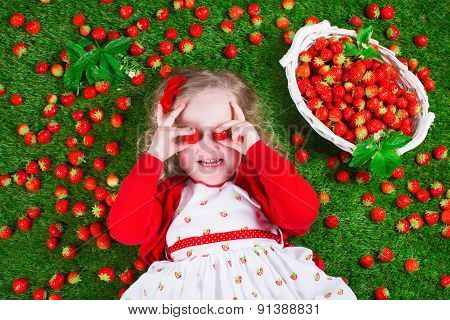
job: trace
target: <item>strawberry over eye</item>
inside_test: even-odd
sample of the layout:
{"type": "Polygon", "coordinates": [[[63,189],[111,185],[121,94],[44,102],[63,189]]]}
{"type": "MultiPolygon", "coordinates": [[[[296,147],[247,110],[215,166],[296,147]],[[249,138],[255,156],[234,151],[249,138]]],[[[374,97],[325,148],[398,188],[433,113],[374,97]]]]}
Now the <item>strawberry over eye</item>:
{"type": "Polygon", "coordinates": [[[230,135],[231,137],[231,130],[229,129],[226,130],[221,132],[213,132],[214,140],[217,141],[221,141],[227,139],[230,135]]]}
{"type": "Polygon", "coordinates": [[[189,143],[189,144],[193,144],[197,143],[200,139],[200,133],[196,128],[195,131],[192,135],[184,135],[182,136],[182,140],[189,143]]]}

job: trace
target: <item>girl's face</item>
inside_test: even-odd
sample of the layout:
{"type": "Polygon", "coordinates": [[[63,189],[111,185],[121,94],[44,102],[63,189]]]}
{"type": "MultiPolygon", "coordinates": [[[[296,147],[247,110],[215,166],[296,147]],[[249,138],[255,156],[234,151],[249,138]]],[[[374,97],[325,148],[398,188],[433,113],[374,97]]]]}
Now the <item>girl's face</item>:
{"type": "Polygon", "coordinates": [[[236,117],[230,104],[230,101],[234,100],[234,96],[228,92],[219,88],[209,88],[202,91],[185,101],[186,107],[177,118],[175,125],[178,127],[189,127],[197,129],[200,133],[200,140],[188,148],[178,153],[179,160],[181,168],[193,179],[210,185],[219,185],[230,179],[235,172],[241,160],[241,154],[237,151],[231,148],[225,146],[214,140],[213,131],[220,125],[236,117]]]}

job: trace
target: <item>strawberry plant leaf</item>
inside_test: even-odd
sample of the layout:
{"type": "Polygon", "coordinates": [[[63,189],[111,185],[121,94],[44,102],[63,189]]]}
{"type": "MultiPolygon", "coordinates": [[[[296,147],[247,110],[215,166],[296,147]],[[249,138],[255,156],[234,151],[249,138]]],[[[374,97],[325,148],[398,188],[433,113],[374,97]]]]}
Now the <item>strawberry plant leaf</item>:
{"type": "Polygon", "coordinates": [[[344,50],[344,54],[347,56],[357,56],[359,53],[359,51],[355,45],[355,44],[348,42],[344,42],[345,49],[344,50]]]}
{"type": "Polygon", "coordinates": [[[112,83],[114,83],[118,81],[123,78],[123,75],[120,68],[120,63],[116,58],[111,55],[107,53],[104,53],[104,57],[108,65],[110,71],[112,75],[112,83]]]}
{"type": "Polygon", "coordinates": [[[409,136],[405,135],[402,133],[397,131],[393,131],[386,137],[381,141],[381,148],[384,150],[394,150],[400,148],[404,146],[412,140],[409,136]]]}
{"type": "Polygon", "coordinates": [[[82,70],[76,70],[69,67],[64,76],[63,82],[65,87],[72,90],[76,90],[78,87],[80,83],[82,75],[82,70]]]}
{"type": "Polygon", "coordinates": [[[86,52],[83,47],[79,43],[75,43],[69,40],[67,42],[67,55],[69,56],[71,63],[75,63],[80,57],[86,53],[86,52]]]}
{"type": "Polygon", "coordinates": [[[101,79],[111,83],[112,81],[113,83],[113,77],[112,73],[109,68],[109,66],[104,53],[102,53],[102,55],[100,57],[100,72],[103,79],[101,79]]]}
{"type": "Polygon", "coordinates": [[[372,158],[377,151],[377,144],[374,140],[373,137],[372,137],[358,143],[356,148],[353,154],[353,157],[350,163],[349,162],[350,167],[360,167],[362,166],[372,158]]]}
{"type": "Polygon", "coordinates": [[[370,167],[371,171],[377,174],[382,177],[389,177],[395,169],[401,165],[401,161],[400,157],[395,150],[383,150],[383,149],[376,152],[371,162],[370,167]]]}
{"type": "Polygon", "coordinates": [[[372,59],[374,58],[383,61],[380,52],[371,46],[369,44],[369,46],[361,51],[360,55],[361,59],[365,60],[368,59],[372,59]]]}
{"type": "Polygon", "coordinates": [[[111,41],[106,45],[102,49],[104,52],[112,55],[119,54],[123,53],[127,51],[133,39],[128,37],[121,37],[121,38],[111,41]]]}
{"type": "Polygon", "coordinates": [[[369,43],[369,41],[373,32],[373,26],[369,26],[369,27],[361,29],[359,33],[358,33],[356,37],[358,46],[360,48],[365,46],[361,45],[364,44],[368,45],[369,43]]]}

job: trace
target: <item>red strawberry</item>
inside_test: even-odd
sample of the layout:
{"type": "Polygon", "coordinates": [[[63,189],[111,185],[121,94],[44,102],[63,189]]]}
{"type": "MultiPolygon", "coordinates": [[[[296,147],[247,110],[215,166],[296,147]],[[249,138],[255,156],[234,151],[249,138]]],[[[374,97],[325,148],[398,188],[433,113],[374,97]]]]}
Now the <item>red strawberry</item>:
{"type": "Polygon", "coordinates": [[[361,198],[361,201],[364,206],[370,206],[374,205],[375,201],[375,199],[373,195],[369,193],[365,193],[367,194],[363,194],[361,198]]]}
{"type": "Polygon", "coordinates": [[[80,240],[85,241],[89,240],[89,239],[91,235],[90,230],[88,225],[84,225],[80,227],[77,232],[77,235],[80,240]]]}
{"type": "Polygon", "coordinates": [[[96,238],[100,236],[102,234],[103,230],[103,229],[102,225],[98,222],[95,222],[91,224],[89,228],[91,235],[96,238]]]}
{"type": "Polygon", "coordinates": [[[118,143],[116,142],[108,142],[105,147],[106,152],[110,155],[115,156],[120,153],[120,147],[118,143]]]}
{"type": "Polygon", "coordinates": [[[140,18],[137,23],[137,26],[139,29],[144,31],[148,29],[150,25],[150,23],[149,19],[145,18],[140,18]]]}
{"type": "Polygon", "coordinates": [[[359,171],[361,172],[357,172],[355,176],[355,179],[358,184],[365,184],[369,183],[370,179],[370,173],[366,171],[359,171]]]}
{"type": "Polygon", "coordinates": [[[425,189],[419,189],[415,194],[415,198],[420,202],[425,202],[429,201],[430,197],[430,193],[425,189]]]}
{"type": "Polygon", "coordinates": [[[332,156],[327,159],[327,164],[330,169],[330,170],[334,170],[338,168],[340,164],[340,161],[338,157],[336,157],[332,156]]]}
{"type": "Polygon", "coordinates": [[[11,95],[10,101],[12,105],[17,106],[21,105],[23,103],[23,99],[21,95],[19,94],[15,94],[11,95]]]}
{"type": "Polygon", "coordinates": [[[325,204],[329,203],[330,199],[330,197],[328,193],[322,192],[318,195],[320,204],[324,205],[325,204]]]}
{"type": "Polygon", "coordinates": [[[83,161],[84,163],[84,153],[80,150],[72,150],[68,155],[68,159],[71,164],[75,166],[80,165],[83,161]]]}
{"type": "Polygon", "coordinates": [[[395,13],[394,8],[390,5],[386,5],[388,6],[385,6],[381,9],[380,14],[381,19],[386,20],[390,20],[394,18],[395,17],[395,13]]]}
{"type": "Polygon", "coordinates": [[[230,11],[229,15],[231,19],[235,20],[239,20],[243,13],[244,13],[244,9],[238,6],[233,6],[230,10],[230,11]]]}
{"type": "Polygon", "coordinates": [[[419,35],[414,38],[414,44],[418,47],[424,47],[428,45],[428,38],[424,35],[419,35]]]}
{"type": "Polygon", "coordinates": [[[339,221],[338,217],[334,215],[330,215],[326,217],[325,216],[324,223],[327,228],[333,229],[338,227],[339,221]]]}
{"type": "Polygon", "coordinates": [[[203,32],[203,28],[201,24],[197,23],[193,24],[192,24],[189,29],[189,34],[194,38],[198,38],[202,36],[203,32]]]}
{"type": "Polygon", "coordinates": [[[380,222],[383,221],[386,215],[386,210],[382,208],[378,207],[377,207],[373,209],[372,208],[371,214],[372,220],[376,222],[380,222]]]}
{"type": "Polygon", "coordinates": [[[389,194],[395,191],[395,187],[392,183],[388,181],[383,181],[381,185],[382,192],[385,194],[389,194]]]}
{"type": "Polygon", "coordinates": [[[364,255],[364,256],[360,258],[359,262],[362,266],[366,268],[370,268],[372,267],[374,263],[374,259],[372,255],[364,255]]]}
{"type": "Polygon", "coordinates": [[[141,258],[137,258],[134,263],[134,265],[135,269],[139,271],[143,271],[146,270],[147,265],[146,264],[141,258]]]}
{"type": "Polygon", "coordinates": [[[39,74],[45,74],[48,70],[49,66],[47,62],[38,62],[35,67],[36,72],[39,74]]]}
{"type": "Polygon", "coordinates": [[[305,19],[305,25],[312,25],[317,24],[319,23],[319,19],[318,18],[314,16],[310,16],[305,19]]]}
{"type": "Polygon", "coordinates": [[[408,181],[407,186],[408,190],[412,193],[416,193],[419,189],[420,191],[420,183],[416,180],[413,179],[408,181]]]}
{"type": "Polygon", "coordinates": [[[183,9],[185,5],[184,0],[174,0],[173,5],[175,10],[179,10],[183,9]]]}
{"type": "Polygon", "coordinates": [[[252,16],[256,15],[258,14],[260,10],[260,6],[258,4],[254,3],[253,3],[249,5],[248,4],[247,10],[248,14],[252,16]]]}
{"type": "Polygon", "coordinates": [[[63,300],[62,296],[59,294],[58,294],[52,293],[54,294],[50,294],[48,298],[48,300],[63,300]]]}
{"type": "Polygon", "coordinates": [[[125,284],[131,284],[134,280],[134,274],[133,270],[129,269],[126,269],[123,273],[119,275],[120,281],[125,284]]]}
{"type": "Polygon", "coordinates": [[[421,216],[416,213],[415,213],[408,215],[407,220],[410,224],[413,229],[420,229],[423,225],[423,221],[421,216]]]}
{"type": "Polygon", "coordinates": [[[132,83],[136,86],[139,86],[143,84],[144,83],[146,78],[144,73],[142,72],[138,72],[136,75],[131,78],[132,83]]]}
{"type": "Polygon", "coordinates": [[[168,19],[169,15],[168,9],[166,8],[162,8],[157,11],[156,16],[159,21],[163,21],[167,19],[168,19]]]}
{"type": "Polygon", "coordinates": [[[101,158],[95,158],[93,162],[93,166],[95,170],[100,171],[104,169],[106,165],[105,160],[101,158]]]}
{"type": "Polygon", "coordinates": [[[399,196],[398,195],[397,202],[396,200],[398,208],[402,209],[407,207],[411,204],[411,200],[409,196],[404,194],[399,196]]]}
{"type": "Polygon", "coordinates": [[[379,287],[375,290],[374,295],[377,301],[378,300],[388,300],[390,295],[390,294],[387,288],[383,287],[379,287]]]}
{"type": "Polygon", "coordinates": [[[295,146],[301,146],[299,145],[303,144],[305,138],[304,137],[302,134],[295,132],[294,132],[292,136],[292,144],[295,146]]]}
{"type": "Polygon", "coordinates": [[[437,198],[435,197],[439,197],[444,193],[445,189],[444,186],[442,182],[436,181],[431,186],[429,190],[432,197],[437,198]]]}
{"type": "Polygon", "coordinates": [[[423,216],[425,220],[426,223],[430,226],[432,226],[438,223],[439,221],[439,214],[438,212],[428,211],[426,212],[425,212],[423,216]]]}
{"type": "Polygon", "coordinates": [[[63,227],[61,223],[59,222],[55,222],[51,224],[49,228],[49,235],[52,237],[59,237],[62,235],[63,227]]]}
{"type": "Polygon", "coordinates": [[[38,178],[34,177],[32,177],[27,181],[25,185],[28,191],[35,192],[39,191],[39,190],[41,186],[41,182],[38,178]]]}
{"type": "Polygon", "coordinates": [[[179,44],[179,48],[180,52],[187,54],[187,53],[191,52],[194,48],[194,43],[192,40],[188,39],[183,39],[179,44]]]}
{"type": "Polygon", "coordinates": [[[74,246],[71,245],[63,247],[62,252],[62,256],[67,259],[73,259],[75,257],[76,253],[76,248],[74,246]]]}
{"type": "Polygon", "coordinates": [[[224,20],[221,25],[221,29],[226,33],[230,33],[233,32],[235,27],[234,26],[233,22],[229,20],[224,20]]]}
{"type": "Polygon", "coordinates": [[[26,217],[21,217],[23,218],[19,218],[17,222],[17,225],[20,230],[27,232],[31,229],[32,222],[30,218],[26,217]]]}
{"type": "Polygon", "coordinates": [[[447,148],[445,146],[441,145],[442,146],[439,146],[434,149],[433,150],[433,156],[438,160],[446,159],[447,157],[447,148]]]}
{"type": "Polygon", "coordinates": [[[350,173],[348,171],[344,170],[341,170],[336,173],[335,177],[338,182],[345,183],[349,181],[350,177],[350,173]]]}
{"type": "Polygon", "coordinates": [[[72,285],[74,285],[80,282],[81,280],[81,278],[78,272],[76,271],[72,271],[68,274],[67,278],[67,282],[72,285]]]}
{"type": "Polygon", "coordinates": [[[51,237],[47,239],[47,244],[46,242],[47,247],[51,250],[55,249],[58,246],[59,242],[59,238],[53,237],[51,237]]]}
{"type": "Polygon", "coordinates": [[[410,273],[418,270],[419,269],[419,265],[418,263],[415,259],[411,258],[410,258],[406,260],[404,266],[406,271],[410,273]]]}
{"type": "Polygon", "coordinates": [[[41,213],[41,209],[40,209],[36,207],[28,207],[26,211],[27,215],[30,219],[34,220],[40,217],[41,213]]]}
{"type": "Polygon", "coordinates": [[[369,4],[366,8],[366,15],[371,19],[377,19],[380,15],[380,7],[376,4],[369,4]]]}
{"type": "Polygon", "coordinates": [[[60,179],[64,179],[67,175],[69,170],[68,166],[65,164],[59,164],[55,166],[54,171],[55,176],[60,179]]]}
{"type": "Polygon", "coordinates": [[[11,227],[7,226],[3,226],[1,227],[0,228],[0,239],[8,239],[10,238],[12,234],[12,230],[11,227]]]}
{"type": "Polygon", "coordinates": [[[173,44],[169,41],[161,41],[159,45],[159,49],[162,55],[168,55],[172,53],[173,49],[173,44]]]}
{"type": "Polygon", "coordinates": [[[262,43],[263,38],[262,34],[259,32],[252,32],[249,37],[249,40],[251,44],[256,45],[260,45],[261,41],[262,43]]]}
{"type": "Polygon", "coordinates": [[[81,135],[85,135],[91,131],[92,127],[91,123],[88,120],[84,119],[80,119],[82,120],[77,121],[75,127],[76,131],[81,135]]]}
{"type": "Polygon", "coordinates": [[[213,137],[215,141],[221,141],[226,139],[230,137],[231,135],[231,131],[229,130],[225,130],[221,132],[213,132],[213,137]]]}
{"type": "Polygon", "coordinates": [[[189,135],[183,135],[182,137],[183,141],[184,141],[190,144],[194,144],[198,142],[200,139],[200,133],[196,128],[195,131],[193,134],[189,135]]]}
{"type": "Polygon", "coordinates": [[[442,237],[447,238],[445,239],[449,239],[450,237],[450,225],[449,227],[448,225],[444,227],[441,232],[442,237]]]}
{"type": "Polygon", "coordinates": [[[295,154],[295,159],[300,163],[304,163],[308,161],[309,156],[308,152],[304,149],[299,149],[295,154]]]}
{"type": "Polygon", "coordinates": [[[107,249],[110,247],[111,243],[111,238],[108,233],[104,233],[98,237],[96,241],[97,243],[98,248],[103,249],[107,249]]]}
{"type": "Polygon", "coordinates": [[[37,288],[33,293],[33,300],[45,300],[47,297],[47,293],[45,289],[43,288],[37,288]]]}
{"type": "MultiPolygon", "coordinates": [[[[131,100],[130,98],[126,96],[122,96],[122,97],[117,98],[116,103],[117,107],[122,110],[126,110],[125,111],[129,109],[131,105],[131,100]]],[[[154,56],[155,57],[159,58],[160,61],[162,61],[160,57],[154,56]]],[[[149,66],[154,67],[150,64],[149,62],[149,66]]]]}
{"type": "Polygon", "coordinates": [[[442,275],[440,281],[440,285],[445,288],[448,288],[450,285],[450,276],[448,275],[442,275]]]}
{"type": "Polygon", "coordinates": [[[105,29],[102,27],[96,27],[92,30],[91,35],[93,39],[98,41],[102,41],[106,38],[107,34],[105,29]]]}
{"type": "Polygon", "coordinates": [[[170,29],[167,29],[165,33],[165,37],[170,40],[172,40],[176,39],[177,35],[178,35],[178,31],[177,30],[173,28],[168,28],[170,29]]]}
{"type": "Polygon", "coordinates": [[[25,170],[28,174],[33,175],[37,174],[41,171],[40,170],[38,163],[35,161],[30,161],[26,166],[25,170]]]}
{"type": "Polygon", "coordinates": [[[236,46],[232,45],[228,45],[224,48],[223,52],[224,56],[229,59],[232,59],[236,57],[237,55],[237,50],[236,46]]]}
{"type": "Polygon", "coordinates": [[[133,7],[128,5],[124,5],[126,6],[121,6],[119,10],[119,15],[124,19],[126,19],[130,17],[133,13],[133,7]]]}
{"type": "Polygon", "coordinates": [[[109,90],[110,88],[110,84],[106,81],[100,81],[95,83],[95,88],[97,92],[97,93],[102,94],[106,94],[109,90]]]}
{"type": "Polygon", "coordinates": [[[394,256],[392,251],[390,248],[386,247],[381,250],[379,255],[378,257],[381,262],[390,262],[394,260],[394,256]]]}
{"type": "Polygon", "coordinates": [[[41,29],[41,26],[39,22],[35,20],[31,20],[25,25],[26,30],[28,33],[33,35],[39,33],[41,29]]]}
{"type": "Polygon", "coordinates": [[[62,200],[58,200],[55,204],[55,210],[59,213],[63,214],[67,212],[69,208],[69,201],[66,199],[60,199],[62,200]]]}
{"type": "Polygon", "coordinates": [[[29,286],[29,282],[28,279],[21,277],[23,278],[18,278],[13,281],[12,285],[12,289],[15,294],[20,294],[24,293],[28,290],[29,286]]]}
{"type": "Polygon", "coordinates": [[[51,162],[50,158],[46,157],[41,157],[40,159],[39,157],[38,164],[39,166],[41,171],[46,171],[50,169],[51,167],[51,162]]]}
{"type": "Polygon", "coordinates": [[[402,178],[404,173],[404,170],[402,166],[400,166],[395,169],[391,175],[391,178],[398,179],[402,178]]]}
{"type": "Polygon", "coordinates": [[[195,9],[195,16],[199,19],[203,21],[206,21],[208,18],[210,13],[209,9],[205,6],[201,6],[195,9]]]}
{"type": "Polygon", "coordinates": [[[69,171],[68,178],[70,182],[75,184],[80,182],[82,180],[83,176],[83,171],[78,167],[74,167],[69,171]]]}
{"type": "Polygon", "coordinates": [[[115,273],[114,269],[108,266],[105,266],[99,270],[98,271],[98,275],[99,279],[103,281],[108,282],[112,281],[115,277],[115,273]]]}
{"type": "Polygon", "coordinates": [[[52,276],[48,283],[52,290],[59,290],[65,283],[65,278],[64,274],[60,273],[56,273],[56,274],[52,276]]]}
{"type": "Polygon", "coordinates": [[[421,165],[422,166],[426,165],[430,162],[431,156],[428,152],[419,152],[421,153],[417,154],[416,159],[417,164],[421,165]]]}
{"type": "Polygon", "coordinates": [[[357,82],[361,81],[366,71],[366,68],[364,64],[361,60],[358,60],[354,63],[353,63],[349,70],[349,80],[354,83],[357,82]]]}
{"type": "Polygon", "coordinates": [[[352,26],[357,27],[361,27],[363,24],[363,22],[361,18],[357,16],[354,15],[350,17],[349,24],[352,26]]]}
{"type": "Polygon", "coordinates": [[[57,122],[53,120],[51,120],[47,125],[47,127],[48,131],[49,131],[54,134],[55,133],[59,131],[60,129],[60,124],[57,122]]]}
{"type": "Polygon", "coordinates": [[[398,221],[395,226],[396,230],[401,234],[407,233],[410,229],[410,224],[407,220],[403,219],[399,221],[398,221]]]}
{"type": "Polygon", "coordinates": [[[82,201],[80,200],[75,203],[72,208],[72,212],[73,212],[75,216],[80,217],[80,216],[84,216],[86,212],[86,204],[82,201]]]}
{"type": "Polygon", "coordinates": [[[400,33],[399,29],[395,26],[391,26],[387,28],[385,34],[388,40],[395,40],[399,37],[400,33]]]}
{"type": "Polygon", "coordinates": [[[13,14],[12,14],[9,21],[10,21],[11,26],[15,27],[17,28],[22,26],[25,22],[25,16],[21,13],[15,13],[13,14]]]}

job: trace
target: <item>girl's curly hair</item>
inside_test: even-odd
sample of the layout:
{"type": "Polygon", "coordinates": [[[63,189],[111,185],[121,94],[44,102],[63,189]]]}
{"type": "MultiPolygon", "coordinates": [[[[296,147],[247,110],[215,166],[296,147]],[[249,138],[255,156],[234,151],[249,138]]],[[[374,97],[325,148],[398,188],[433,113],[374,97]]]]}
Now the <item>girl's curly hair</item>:
{"type": "MultiPolygon", "coordinates": [[[[208,88],[219,88],[229,90],[234,96],[238,104],[243,110],[246,120],[254,125],[261,138],[267,144],[271,146],[284,155],[286,154],[283,149],[273,144],[274,136],[272,128],[267,121],[262,118],[259,112],[259,100],[254,91],[242,77],[233,72],[222,70],[216,71],[193,67],[188,68],[177,68],[172,71],[169,77],[165,78],[156,89],[147,99],[146,103],[149,107],[148,111],[149,127],[138,140],[138,149],[141,154],[146,152],[151,143],[154,133],[158,127],[156,119],[156,109],[169,79],[174,76],[182,75],[187,78],[187,82],[179,88],[183,91],[176,95],[176,99],[186,99],[208,88]]],[[[171,176],[175,174],[182,174],[183,172],[179,165],[177,157],[171,157],[165,164],[160,179],[171,176]]]]}

